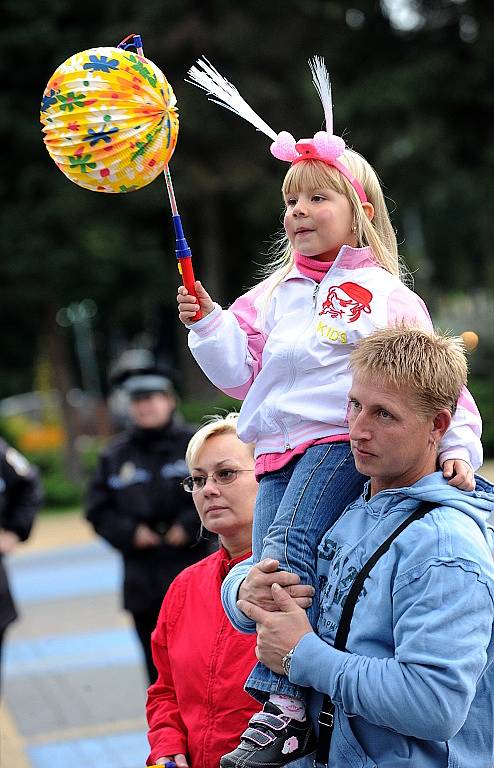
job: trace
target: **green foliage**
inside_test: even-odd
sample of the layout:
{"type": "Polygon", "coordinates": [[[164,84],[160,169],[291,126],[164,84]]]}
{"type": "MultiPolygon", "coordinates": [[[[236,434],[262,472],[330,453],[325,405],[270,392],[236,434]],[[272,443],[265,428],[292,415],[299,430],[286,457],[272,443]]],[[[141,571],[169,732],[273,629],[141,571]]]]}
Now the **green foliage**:
{"type": "Polygon", "coordinates": [[[42,479],[45,497],[45,505],[49,510],[58,509],[63,509],[69,507],[78,506],[82,503],[84,491],[80,485],[69,480],[62,470],[52,470],[43,472],[42,479]]]}
{"type": "Polygon", "coordinates": [[[45,450],[25,453],[26,457],[37,466],[40,472],[45,498],[44,506],[53,509],[75,506],[81,503],[83,496],[83,486],[68,479],[64,463],[64,458],[62,450],[45,450]]]}
{"type": "MultiPolygon", "coordinates": [[[[184,343],[182,329],[168,318],[174,309],[177,280],[172,231],[164,185],[160,179],[137,193],[125,195],[96,194],[72,185],[55,167],[43,145],[37,110],[47,79],[69,55],[93,46],[116,44],[134,29],[142,35],[146,55],[162,68],[176,91],[181,121],[177,150],[171,164],[176,193],[197,273],[218,300],[226,305],[255,280],[256,264],[263,261],[269,238],[280,227],[282,165],[268,154],[268,140],[238,118],[208,103],[204,95],[183,81],[194,59],[205,53],[239,88],[244,96],[274,130],[288,129],[297,137],[310,135],[322,126],[321,108],[313,92],[306,60],[316,52],[324,55],[332,76],[335,108],[335,129],[374,164],[386,186],[404,256],[415,269],[416,288],[430,304],[441,291],[468,291],[477,285],[493,286],[494,158],[491,117],[494,107],[494,17],[489,3],[478,0],[422,0],[412,3],[421,23],[409,30],[394,28],[378,0],[355,0],[351,7],[343,0],[286,0],[282,3],[181,0],[86,2],[83,10],[61,0],[45,0],[41,14],[38,0],[4,0],[0,43],[8,73],[0,98],[0,129],[10,170],[0,177],[0,223],[6,255],[0,264],[3,293],[0,318],[3,327],[1,397],[32,389],[32,364],[44,337],[54,326],[56,309],[90,296],[96,303],[95,344],[101,371],[128,342],[143,334],[182,370],[187,396],[198,390],[196,369],[176,352],[184,343]]],[[[73,379],[81,376],[72,358],[73,379]]],[[[73,347],[72,330],[67,328],[66,338],[73,347]]]]}
{"type": "Polygon", "coordinates": [[[240,410],[241,402],[225,395],[220,395],[212,401],[188,400],[183,402],[180,407],[180,411],[188,423],[198,425],[208,416],[220,413],[225,414],[231,411],[237,412],[240,410]]]}

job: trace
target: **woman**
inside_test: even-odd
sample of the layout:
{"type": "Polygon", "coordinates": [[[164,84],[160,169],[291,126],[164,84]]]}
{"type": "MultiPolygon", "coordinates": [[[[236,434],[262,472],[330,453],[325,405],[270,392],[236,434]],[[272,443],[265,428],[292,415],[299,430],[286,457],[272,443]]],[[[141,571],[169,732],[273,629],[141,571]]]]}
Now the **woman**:
{"type": "MultiPolygon", "coordinates": [[[[203,527],[219,536],[220,547],[217,552],[184,570],[174,581],[167,592],[152,639],[153,658],[158,671],[158,681],[148,689],[147,713],[151,751],[147,763],[163,764],[172,759],[179,767],[218,768],[220,757],[235,746],[251,715],[260,708],[260,704],[244,692],[243,685],[255,662],[255,634],[241,634],[233,628],[223,611],[220,599],[221,583],[231,567],[251,555],[251,536],[253,512],[257,488],[254,472],[253,446],[241,442],[236,435],[237,414],[231,413],[224,417],[214,417],[195,434],[188,445],[186,459],[191,475],[183,481],[184,488],[191,493],[203,527]]],[[[301,606],[308,607],[309,600],[300,596],[308,592],[292,585],[290,592],[301,606]]],[[[297,577],[287,573],[286,585],[294,584],[297,577]]]]}

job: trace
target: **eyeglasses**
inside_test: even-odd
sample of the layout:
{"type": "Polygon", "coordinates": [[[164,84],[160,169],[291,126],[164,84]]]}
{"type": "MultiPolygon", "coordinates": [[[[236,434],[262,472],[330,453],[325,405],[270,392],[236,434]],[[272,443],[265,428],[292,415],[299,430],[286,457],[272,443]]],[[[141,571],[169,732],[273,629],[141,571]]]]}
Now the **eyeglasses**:
{"type": "Polygon", "coordinates": [[[181,484],[185,491],[192,493],[202,490],[205,486],[208,479],[212,478],[218,485],[227,485],[232,483],[237,479],[239,472],[253,472],[255,469],[222,469],[212,473],[211,475],[192,475],[185,478],[181,483],[181,484]]]}

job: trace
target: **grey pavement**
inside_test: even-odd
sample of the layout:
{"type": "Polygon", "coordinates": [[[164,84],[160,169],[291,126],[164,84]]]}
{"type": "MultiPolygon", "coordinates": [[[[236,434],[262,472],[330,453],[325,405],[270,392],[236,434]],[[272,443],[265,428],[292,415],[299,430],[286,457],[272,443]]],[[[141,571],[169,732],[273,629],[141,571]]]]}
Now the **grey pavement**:
{"type": "Polygon", "coordinates": [[[65,768],[69,765],[87,768],[143,768],[147,755],[146,727],[144,713],[146,685],[140,649],[126,615],[120,608],[120,559],[112,549],[91,534],[77,515],[42,517],[36,525],[33,540],[8,559],[7,565],[21,617],[7,632],[3,670],[3,702],[0,711],[0,768],[65,768]]]}

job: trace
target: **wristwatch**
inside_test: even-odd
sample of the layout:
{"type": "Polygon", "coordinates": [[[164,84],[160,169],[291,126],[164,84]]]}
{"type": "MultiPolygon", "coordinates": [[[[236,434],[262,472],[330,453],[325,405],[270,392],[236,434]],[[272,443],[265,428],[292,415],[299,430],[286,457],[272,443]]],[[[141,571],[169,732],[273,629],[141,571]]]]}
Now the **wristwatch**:
{"type": "Polygon", "coordinates": [[[292,658],[295,650],[294,646],[282,659],[281,661],[281,665],[286,676],[289,677],[289,675],[291,664],[292,658]]]}

